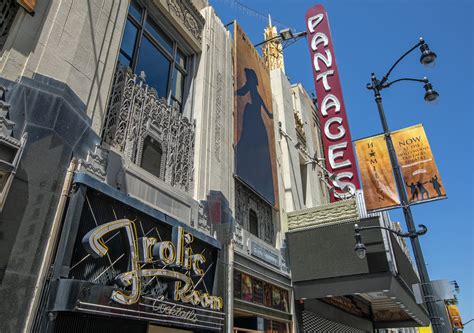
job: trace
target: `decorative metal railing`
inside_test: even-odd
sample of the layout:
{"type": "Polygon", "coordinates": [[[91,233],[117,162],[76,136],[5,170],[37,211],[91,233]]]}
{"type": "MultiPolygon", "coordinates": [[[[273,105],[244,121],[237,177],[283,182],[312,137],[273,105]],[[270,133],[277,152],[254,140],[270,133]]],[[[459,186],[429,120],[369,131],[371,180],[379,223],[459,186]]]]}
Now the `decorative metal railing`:
{"type": "Polygon", "coordinates": [[[137,76],[127,67],[119,64],[116,70],[103,135],[104,141],[121,152],[135,164],[141,165],[144,140],[148,135],[161,144],[162,156],[159,178],[171,185],[186,191],[190,191],[192,187],[193,162],[195,131],[195,123],[186,118],[176,107],[169,106],[165,99],[157,97],[156,90],[146,84],[141,76],[137,76]]]}

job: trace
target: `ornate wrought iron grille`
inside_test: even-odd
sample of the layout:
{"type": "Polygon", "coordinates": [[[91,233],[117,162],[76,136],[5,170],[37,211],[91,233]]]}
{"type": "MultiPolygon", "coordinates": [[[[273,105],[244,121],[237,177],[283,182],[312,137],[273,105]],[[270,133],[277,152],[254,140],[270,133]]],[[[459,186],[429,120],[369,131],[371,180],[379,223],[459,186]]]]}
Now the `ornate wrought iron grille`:
{"type": "Polygon", "coordinates": [[[150,136],[159,142],[163,151],[160,174],[160,178],[169,184],[186,191],[190,191],[192,187],[193,159],[195,132],[195,123],[184,117],[178,109],[168,105],[165,99],[157,97],[156,91],[150,87],[138,76],[131,71],[128,67],[118,64],[114,79],[103,136],[105,141],[120,151],[135,164],[140,165],[142,156],[143,144],[146,137],[150,136]]]}
{"type": "Polygon", "coordinates": [[[19,7],[16,1],[12,0],[0,0],[0,50],[2,50],[6,41],[10,29],[14,19],[19,7]]]}

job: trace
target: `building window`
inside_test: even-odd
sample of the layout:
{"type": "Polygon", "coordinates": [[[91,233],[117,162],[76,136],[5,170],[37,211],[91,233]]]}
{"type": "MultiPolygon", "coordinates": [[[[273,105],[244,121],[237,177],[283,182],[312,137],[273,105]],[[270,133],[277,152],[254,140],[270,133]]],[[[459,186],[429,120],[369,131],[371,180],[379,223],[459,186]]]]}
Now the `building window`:
{"type": "Polygon", "coordinates": [[[160,143],[154,139],[150,136],[147,136],[144,141],[143,144],[141,160],[141,167],[155,176],[161,179],[161,167],[163,152],[160,143]]]}
{"type": "Polygon", "coordinates": [[[135,73],[139,75],[143,72],[145,75],[145,80],[148,85],[156,89],[158,96],[167,99],[169,103],[177,106],[181,111],[184,98],[185,83],[188,75],[189,58],[182,49],[183,49],[170,34],[165,31],[149,13],[146,7],[141,5],[136,1],[132,1],[130,5],[121,45],[119,56],[119,62],[131,68],[135,73]]]}
{"type": "Polygon", "coordinates": [[[306,207],[307,203],[307,190],[308,192],[307,183],[307,164],[302,163],[300,166],[301,181],[303,198],[303,203],[306,207]]]}
{"type": "Polygon", "coordinates": [[[258,237],[259,236],[258,229],[258,218],[256,213],[254,210],[250,209],[249,212],[249,232],[254,235],[258,237]]]}
{"type": "Polygon", "coordinates": [[[7,0],[0,0],[0,51],[3,50],[6,41],[11,27],[19,7],[17,1],[7,0]]]}

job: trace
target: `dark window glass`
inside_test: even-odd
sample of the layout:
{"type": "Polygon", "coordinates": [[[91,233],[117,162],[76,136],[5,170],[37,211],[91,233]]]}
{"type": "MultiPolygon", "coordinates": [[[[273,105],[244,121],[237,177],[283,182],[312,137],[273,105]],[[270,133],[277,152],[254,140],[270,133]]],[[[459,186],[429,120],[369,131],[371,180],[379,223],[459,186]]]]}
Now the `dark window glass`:
{"type": "Polygon", "coordinates": [[[168,85],[168,81],[171,63],[151,42],[148,38],[144,37],[141,44],[139,52],[137,66],[135,72],[139,75],[143,70],[146,75],[146,83],[157,90],[159,97],[167,97],[168,85]]]}
{"type": "Polygon", "coordinates": [[[175,99],[181,106],[182,102],[184,87],[184,75],[179,70],[175,68],[174,70],[173,81],[173,89],[172,94],[174,99],[175,99]]]}
{"type": "Polygon", "coordinates": [[[179,64],[184,70],[186,67],[186,59],[184,54],[178,48],[177,50],[175,60],[176,58],[176,63],[179,64]]]}
{"type": "Polygon", "coordinates": [[[256,213],[252,210],[250,210],[249,213],[249,232],[254,235],[258,237],[258,218],[256,213]]]}
{"type": "Polygon", "coordinates": [[[120,63],[129,67],[138,75],[145,74],[145,83],[156,90],[159,97],[167,99],[168,103],[176,107],[181,111],[184,99],[184,94],[187,76],[186,66],[188,66],[186,56],[175,40],[162,29],[160,27],[149,13],[146,7],[142,7],[134,0],[130,3],[128,16],[123,36],[118,60],[120,63]]]}
{"type": "Polygon", "coordinates": [[[307,164],[300,164],[300,170],[302,186],[303,197],[303,201],[306,206],[307,188],[307,164]]]}
{"type": "Polygon", "coordinates": [[[157,177],[160,177],[161,164],[162,156],[162,152],[161,145],[155,140],[151,137],[147,136],[144,141],[143,146],[141,163],[141,167],[157,177]]]}
{"type": "Polygon", "coordinates": [[[166,35],[163,31],[154,24],[151,20],[147,19],[147,21],[145,27],[148,32],[157,40],[160,45],[164,48],[172,55],[173,53],[173,44],[172,40],[168,37],[166,35]]]}
{"type": "Polygon", "coordinates": [[[142,13],[142,9],[135,1],[131,1],[129,8],[129,14],[133,17],[139,22],[141,21],[142,13]]]}
{"type": "Polygon", "coordinates": [[[127,56],[122,53],[119,54],[119,58],[118,60],[120,63],[129,67],[131,67],[131,59],[127,57],[127,56]]]}
{"type": "Polygon", "coordinates": [[[263,304],[263,302],[264,294],[263,296],[264,291],[263,282],[259,280],[255,279],[253,281],[253,300],[254,302],[259,304],[263,304]]]}
{"type": "Polygon", "coordinates": [[[241,297],[241,273],[239,272],[235,272],[234,275],[234,297],[238,299],[242,298],[241,297]]]}
{"type": "Polygon", "coordinates": [[[0,1],[0,50],[2,50],[9,34],[9,31],[12,25],[19,8],[17,1],[7,1],[3,0],[5,1],[0,1]]]}
{"type": "Polygon", "coordinates": [[[129,20],[127,20],[121,45],[120,54],[121,57],[128,59],[128,61],[127,65],[130,63],[133,56],[133,53],[137,37],[138,30],[136,26],[129,20]]]}

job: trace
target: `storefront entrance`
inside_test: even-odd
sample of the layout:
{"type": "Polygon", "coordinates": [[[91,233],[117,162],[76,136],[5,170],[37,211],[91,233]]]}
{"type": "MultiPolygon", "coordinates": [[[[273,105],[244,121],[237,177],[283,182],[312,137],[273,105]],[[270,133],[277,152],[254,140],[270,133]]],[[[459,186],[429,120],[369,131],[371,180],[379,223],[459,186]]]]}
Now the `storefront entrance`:
{"type": "Polygon", "coordinates": [[[242,311],[236,310],[234,313],[234,333],[291,333],[291,323],[279,320],[261,317],[255,314],[247,313],[242,311]]]}

